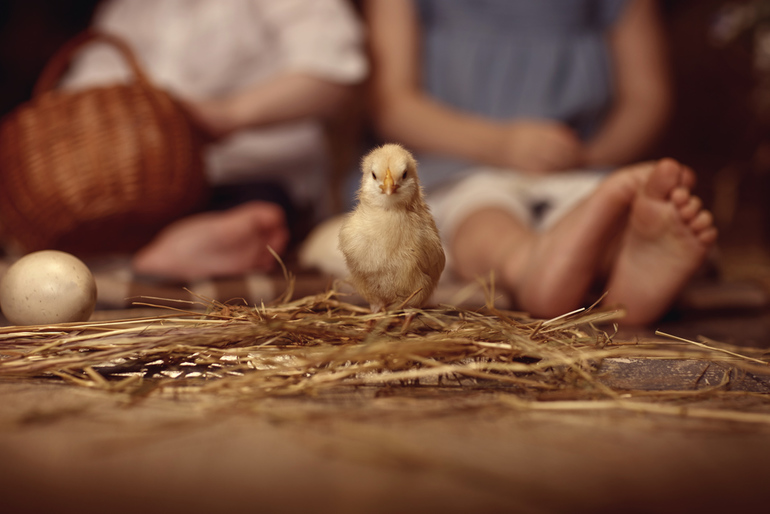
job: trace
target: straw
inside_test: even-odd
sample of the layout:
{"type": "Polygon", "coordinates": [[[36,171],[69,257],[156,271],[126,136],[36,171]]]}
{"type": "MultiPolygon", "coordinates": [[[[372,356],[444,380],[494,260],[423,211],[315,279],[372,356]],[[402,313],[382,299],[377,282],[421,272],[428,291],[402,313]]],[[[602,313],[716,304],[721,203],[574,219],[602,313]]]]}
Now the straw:
{"type": "MultiPolygon", "coordinates": [[[[604,359],[684,359],[718,363],[730,369],[767,378],[768,361],[760,349],[721,349],[718,342],[699,343],[660,333],[674,341],[615,341],[616,331],[605,331],[623,317],[623,310],[602,310],[595,305],[547,320],[534,320],[521,313],[496,309],[492,302],[477,310],[448,306],[426,309],[405,309],[376,313],[348,302],[335,289],[291,301],[291,286],[278,302],[250,306],[243,302],[221,303],[203,298],[168,309],[169,314],[107,322],[71,323],[46,326],[0,328],[0,376],[17,380],[47,379],[105,391],[133,399],[154,395],[185,395],[190,398],[215,396],[221,401],[239,402],[286,396],[313,396],[326,392],[354,391],[358,388],[431,388],[450,392],[485,391],[499,395],[505,405],[524,410],[595,410],[618,409],[662,415],[684,415],[705,419],[729,419],[742,422],[770,423],[770,415],[759,412],[750,415],[721,408],[718,414],[680,408],[683,402],[715,398],[728,399],[735,393],[730,382],[704,389],[697,376],[683,389],[653,396],[642,389],[629,391],[610,387],[601,372],[604,359]],[[556,402],[546,399],[555,393],[575,400],[556,402]]],[[[141,298],[136,304],[159,306],[150,298],[141,298]]],[[[760,391],[754,395],[760,402],[770,397],[760,391]]]]}

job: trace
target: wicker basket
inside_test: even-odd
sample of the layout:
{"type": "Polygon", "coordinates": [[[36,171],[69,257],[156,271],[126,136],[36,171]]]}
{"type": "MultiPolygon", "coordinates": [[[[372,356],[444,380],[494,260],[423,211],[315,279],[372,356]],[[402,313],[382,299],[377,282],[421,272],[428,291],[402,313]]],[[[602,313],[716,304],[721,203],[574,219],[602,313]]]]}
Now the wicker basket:
{"type": "Polygon", "coordinates": [[[128,46],[114,36],[86,32],[69,42],[51,59],[38,81],[31,101],[21,106],[7,116],[0,127],[0,228],[6,241],[28,251],[53,248],[84,255],[134,250],[145,243],[163,226],[197,207],[206,190],[201,153],[201,140],[178,104],[166,93],[152,86],[128,46]],[[94,41],[105,42],[116,48],[131,67],[135,78],[132,83],[74,91],[53,90],[75,52],[94,41]]]}

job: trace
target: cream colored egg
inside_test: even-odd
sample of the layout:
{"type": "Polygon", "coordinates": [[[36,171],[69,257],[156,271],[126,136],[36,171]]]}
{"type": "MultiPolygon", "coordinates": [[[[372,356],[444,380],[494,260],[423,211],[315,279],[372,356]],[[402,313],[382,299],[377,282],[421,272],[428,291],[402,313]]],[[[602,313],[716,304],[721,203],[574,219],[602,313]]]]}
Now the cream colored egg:
{"type": "Polygon", "coordinates": [[[96,301],[96,284],[93,276],[89,269],[82,261],[70,254],[61,251],[45,250],[28,254],[17,261],[9,268],[0,282],[0,307],[7,320],[16,325],[41,325],[88,320],[93,312],[96,301]]]}

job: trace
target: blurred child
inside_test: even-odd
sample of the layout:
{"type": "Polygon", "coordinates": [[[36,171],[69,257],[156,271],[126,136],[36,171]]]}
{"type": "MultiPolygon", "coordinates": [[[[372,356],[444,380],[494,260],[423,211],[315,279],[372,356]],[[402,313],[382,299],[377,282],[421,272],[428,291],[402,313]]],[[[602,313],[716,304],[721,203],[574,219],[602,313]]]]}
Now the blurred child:
{"type": "MultiPolygon", "coordinates": [[[[187,280],[270,269],[276,264],[266,245],[282,253],[287,247],[294,218],[313,210],[319,216],[325,207],[327,158],[322,123],[343,106],[352,93],[352,88],[366,76],[367,66],[362,47],[363,33],[354,12],[344,0],[107,0],[95,14],[94,28],[116,35],[129,43],[152,82],[181,99],[201,128],[217,141],[205,151],[207,177],[213,186],[211,210],[173,222],[134,257],[133,267],[136,273],[187,280]]],[[[130,79],[130,72],[116,51],[96,44],[82,53],[66,80],[66,87],[83,87],[130,79]]]]}
{"type": "Polygon", "coordinates": [[[447,247],[452,269],[464,279],[494,272],[521,307],[537,317],[556,317],[581,305],[595,280],[605,280],[606,303],[626,306],[628,324],[647,324],[659,318],[703,261],[717,234],[710,214],[690,192],[695,182],[692,171],[673,160],[665,160],[608,171],[643,157],[666,123],[671,99],[663,31],[654,0],[366,0],[365,5],[373,62],[372,97],[375,126],[384,139],[402,143],[416,152],[431,207],[447,247]]]}

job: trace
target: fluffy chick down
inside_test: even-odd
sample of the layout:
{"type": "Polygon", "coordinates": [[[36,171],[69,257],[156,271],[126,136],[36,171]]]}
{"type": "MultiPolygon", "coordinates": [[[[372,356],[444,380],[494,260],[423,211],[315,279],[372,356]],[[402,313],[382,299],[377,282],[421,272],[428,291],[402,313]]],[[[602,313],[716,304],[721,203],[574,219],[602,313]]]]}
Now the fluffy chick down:
{"type": "Polygon", "coordinates": [[[409,152],[399,145],[387,144],[373,150],[363,159],[361,183],[358,192],[358,205],[345,221],[339,233],[339,247],[343,254],[355,289],[369,302],[373,312],[396,307],[419,307],[425,304],[435,289],[445,265],[445,256],[436,224],[425,202],[417,171],[417,163],[409,152]]]}

